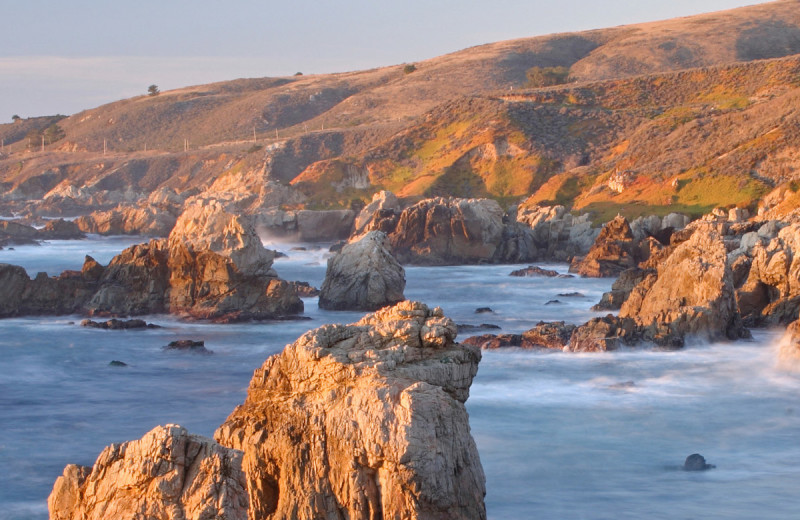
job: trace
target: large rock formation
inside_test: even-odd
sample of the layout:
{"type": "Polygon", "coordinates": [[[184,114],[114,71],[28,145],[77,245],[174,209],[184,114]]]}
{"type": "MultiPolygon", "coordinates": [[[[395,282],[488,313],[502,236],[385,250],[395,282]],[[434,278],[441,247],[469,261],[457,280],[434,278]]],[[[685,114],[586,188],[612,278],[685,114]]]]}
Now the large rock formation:
{"type": "Polygon", "coordinates": [[[643,338],[660,343],[674,344],[676,339],[691,335],[714,340],[723,338],[734,339],[748,334],[742,325],[736,303],[731,270],[727,262],[727,252],[723,239],[714,231],[703,227],[695,231],[687,241],[678,245],[666,260],[660,264],[656,274],[649,275],[635,287],[621,309],[620,318],[632,317],[642,329],[643,338]]]}
{"type": "Polygon", "coordinates": [[[395,254],[402,263],[434,265],[491,262],[503,237],[503,212],[496,201],[488,199],[456,199],[435,198],[424,200],[404,210],[401,214],[396,228],[389,236],[395,254]]]}
{"type": "Polygon", "coordinates": [[[307,333],[255,371],[245,402],[235,410],[214,436],[221,444],[244,451],[243,467],[247,476],[250,501],[249,519],[367,519],[382,518],[425,519],[485,519],[484,476],[464,406],[480,357],[479,349],[455,344],[456,325],[440,311],[415,302],[404,302],[368,315],[352,325],[327,325],[307,333]]]}
{"type": "Polygon", "coordinates": [[[274,253],[264,249],[250,221],[228,213],[219,205],[215,203],[191,207],[182,215],[168,238],[130,247],[112,260],[99,281],[100,288],[88,304],[89,313],[99,315],[142,314],[166,312],[187,314],[198,318],[229,319],[266,319],[302,312],[303,304],[290,284],[277,278],[272,266],[274,253]]]}
{"type": "Polygon", "coordinates": [[[574,272],[586,277],[611,277],[619,275],[623,271],[634,267],[644,258],[640,251],[638,242],[634,238],[633,233],[625,217],[618,216],[613,220],[606,223],[587,255],[580,259],[575,258],[570,267],[570,272],[574,272]]]}
{"type": "Polygon", "coordinates": [[[210,439],[191,434],[176,424],[153,429],[139,440],[109,446],[103,450],[92,467],[68,465],[56,481],[48,502],[51,520],[118,520],[136,518],[167,520],[205,520],[215,518],[230,520],[246,520],[248,507],[247,484],[242,468],[242,452],[223,447],[210,439]]]}
{"type": "Polygon", "coordinates": [[[175,225],[176,217],[173,212],[156,206],[121,206],[113,209],[95,211],[88,215],[78,217],[75,221],[76,225],[84,232],[105,235],[140,235],[158,237],[166,237],[175,225]]]}
{"type": "Polygon", "coordinates": [[[97,288],[96,274],[88,271],[67,271],[56,277],[50,277],[45,273],[39,273],[31,280],[23,267],[7,264],[0,264],[0,317],[31,315],[69,314],[79,312],[97,288]]]}
{"type": "Polygon", "coordinates": [[[320,291],[319,300],[320,308],[336,310],[374,310],[404,300],[405,272],[403,268],[391,254],[386,234],[379,231],[372,231],[355,241],[345,245],[339,253],[329,259],[325,279],[320,291]]]}

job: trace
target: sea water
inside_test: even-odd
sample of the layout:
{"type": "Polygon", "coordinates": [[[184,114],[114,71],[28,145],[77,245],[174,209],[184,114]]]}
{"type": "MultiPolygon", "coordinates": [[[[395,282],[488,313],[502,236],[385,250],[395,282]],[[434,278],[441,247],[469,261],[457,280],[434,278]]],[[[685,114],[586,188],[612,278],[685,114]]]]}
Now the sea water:
{"type": "MultiPolygon", "coordinates": [[[[729,344],[697,344],[673,353],[647,348],[600,354],[580,354],[512,349],[485,352],[466,407],[487,479],[486,508],[491,519],[703,519],[796,519],[800,505],[796,492],[800,481],[800,376],[776,366],[776,333],[760,331],[753,340],[729,344]],[[718,467],[700,474],[679,470],[686,456],[697,451],[718,467]]],[[[318,310],[316,298],[305,298],[307,321],[218,325],[180,321],[170,316],[148,316],[147,320],[163,326],[159,329],[112,331],[80,328],[78,316],[0,319],[0,519],[46,519],[46,498],[67,463],[91,465],[106,444],[136,439],[158,424],[177,423],[208,437],[244,397],[253,370],[307,330],[325,323],[357,321],[363,313],[318,310]],[[161,347],[174,339],[203,339],[213,356],[163,351],[161,347]],[[127,367],[108,366],[113,359],[125,362],[127,367]]],[[[522,332],[542,319],[580,323],[597,314],[588,310],[612,281],[575,278],[516,278],[507,275],[519,266],[460,266],[456,267],[408,267],[406,297],[442,307],[458,324],[498,324],[506,334],[522,332]],[[475,314],[478,307],[489,307],[494,312],[475,314]]],[[[32,273],[79,269],[87,251],[103,263],[136,238],[61,241],[0,251],[0,261],[21,263],[32,273]]],[[[294,251],[288,243],[277,245],[290,256],[274,262],[281,277],[322,285],[327,255],[325,247],[294,251]]],[[[566,265],[542,265],[564,273],[566,265]]]]}

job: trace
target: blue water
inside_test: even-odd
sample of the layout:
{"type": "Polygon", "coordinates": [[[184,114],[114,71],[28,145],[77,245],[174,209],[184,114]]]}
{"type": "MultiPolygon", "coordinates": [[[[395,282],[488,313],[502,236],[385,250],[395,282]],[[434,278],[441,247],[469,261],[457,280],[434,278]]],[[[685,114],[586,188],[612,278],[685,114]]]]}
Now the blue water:
{"type": "MultiPolygon", "coordinates": [[[[751,342],[692,346],[676,353],[647,349],[588,355],[512,350],[485,352],[467,404],[471,425],[487,476],[487,508],[491,519],[545,518],[570,519],[692,519],[696,518],[767,519],[796,518],[800,502],[795,496],[800,479],[800,376],[775,366],[775,333],[759,332],[751,342]],[[688,454],[701,452],[717,469],[698,474],[676,470],[688,454]]],[[[305,331],[326,322],[355,322],[362,313],[320,311],[314,298],[304,299],[310,321],[223,325],[182,322],[166,315],[147,317],[165,328],[136,331],[108,331],[80,328],[77,317],[0,319],[0,519],[47,519],[46,497],[66,463],[91,464],[106,444],[139,438],[154,426],[172,421],[208,437],[244,397],[253,369],[305,331]],[[164,352],[161,347],[174,339],[204,339],[213,356],[164,352]],[[108,367],[110,360],[124,361],[129,367],[108,367]]],[[[584,321],[595,314],[587,310],[610,285],[610,280],[513,278],[507,274],[518,266],[471,266],[463,267],[408,267],[406,297],[439,306],[458,323],[495,323],[506,332],[522,332],[540,320],[584,321]],[[586,296],[570,299],[556,294],[578,291],[586,296]],[[475,314],[476,307],[492,307],[493,314],[475,314]],[[553,298],[564,303],[546,305],[553,298]]],[[[136,238],[51,243],[10,252],[31,272],[79,268],[87,250],[103,262],[136,238]]],[[[283,278],[309,281],[318,287],[325,275],[325,249],[296,252],[280,246],[291,257],[277,260],[275,267],[283,278]]],[[[565,265],[545,266],[565,272],[565,265]]]]}

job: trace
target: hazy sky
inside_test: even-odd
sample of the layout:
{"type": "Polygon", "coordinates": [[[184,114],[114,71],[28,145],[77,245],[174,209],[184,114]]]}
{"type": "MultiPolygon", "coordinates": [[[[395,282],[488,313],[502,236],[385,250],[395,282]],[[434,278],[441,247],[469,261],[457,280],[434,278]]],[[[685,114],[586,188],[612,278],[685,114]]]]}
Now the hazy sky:
{"type": "Polygon", "coordinates": [[[3,26],[0,36],[0,122],[10,121],[14,113],[24,117],[59,113],[68,114],[146,92],[147,86],[156,83],[162,90],[236,78],[347,71],[421,60],[475,45],[513,38],[605,27],[676,17],[760,3],[754,0],[474,0],[398,0],[390,3],[378,0],[294,0],[290,1],[186,0],[0,0],[3,26]]]}

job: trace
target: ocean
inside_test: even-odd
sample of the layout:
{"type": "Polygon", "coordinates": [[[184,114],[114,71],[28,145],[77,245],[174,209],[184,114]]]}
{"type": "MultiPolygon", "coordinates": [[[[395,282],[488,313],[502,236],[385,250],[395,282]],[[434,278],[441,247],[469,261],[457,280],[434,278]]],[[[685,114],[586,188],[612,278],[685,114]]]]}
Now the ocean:
{"type": "MultiPolygon", "coordinates": [[[[487,510],[490,519],[781,519],[796,518],[800,505],[796,492],[800,479],[800,374],[777,365],[778,331],[755,331],[753,340],[733,343],[692,344],[674,353],[646,347],[599,354],[578,354],[510,349],[485,352],[466,407],[487,478],[487,510]],[[698,473],[679,469],[690,453],[702,453],[715,469],[698,473]]],[[[307,320],[219,325],[184,321],[168,316],[146,316],[161,329],[111,331],[82,328],[79,316],[12,318],[0,322],[0,519],[47,519],[46,498],[67,463],[91,465],[106,444],[137,439],[158,424],[177,423],[208,437],[244,397],[253,370],[307,330],[326,323],[352,323],[363,313],[319,310],[315,298],[305,298],[307,320]],[[204,340],[212,356],[163,351],[161,347],[176,339],[204,340]],[[123,361],[127,367],[108,366],[111,360],[123,361]]],[[[440,307],[458,324],[498,324],[504,333],[520,333],[541,321],[560,320],[579,323],[599,314],[588,310],[613,281],[575,278],[519,278],[507,276],[517,265],[406,267],[406,297],[440,307]],[[491,307],[492,313],[475,314],[478,307],[491,307]]],[[[52,241],[41,246],[21,246],[0,251],[0,262],[21,264],[32,274],[80,268],[87,252],[103,263],[139,237],[94,237],[79,241],[52,241]]],[[[291,250],[296,244],[272,244],[290,256],[276,260],[275,267],[282,279],[307,281],[318,288],[324,278],[327,248],[304,243],[305,251],[291,250]]],[[[566,273],[566,264],[541,265],[566,273]]]]}

